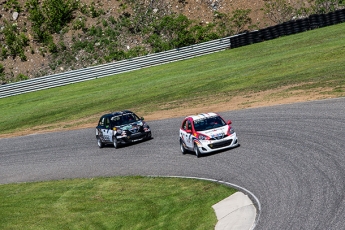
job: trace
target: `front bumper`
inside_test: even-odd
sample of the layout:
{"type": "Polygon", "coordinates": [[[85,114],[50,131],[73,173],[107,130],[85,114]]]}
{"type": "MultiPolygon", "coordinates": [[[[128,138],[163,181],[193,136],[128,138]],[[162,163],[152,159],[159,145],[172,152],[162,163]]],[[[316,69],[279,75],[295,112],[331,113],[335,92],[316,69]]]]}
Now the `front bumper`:
{"type": "Polygon", "coordinates": [[[140,132],[129,135],[123,136],[117,136],[117,139],[120,144],[124,144],[129,143],[140,141],[151,137],[151,131],[147,131],[149,132],[140,132]]]}
{"type": "Polygon", "coordinates": [[[221,150],[235,147],[239,145],[238,139],[236,133],[233,133],[233,134],[225,138],[218,140],[199,140],[197,143],[200,153],[204,154],[205,153],[210,153],[212,152],[221,150]]]}

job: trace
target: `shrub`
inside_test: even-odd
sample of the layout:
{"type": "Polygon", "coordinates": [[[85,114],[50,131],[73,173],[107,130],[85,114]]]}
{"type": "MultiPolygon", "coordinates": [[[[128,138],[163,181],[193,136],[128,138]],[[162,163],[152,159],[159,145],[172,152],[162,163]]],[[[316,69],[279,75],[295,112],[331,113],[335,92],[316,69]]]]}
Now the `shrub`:
{"type": "Polygon", "coordinates": [[[4,9],[9,10],[13,9],[14,10],[17,12],[21,12],[21,8],[17,0],[8,0],[4,2],[4,9]]]}
{"type": "Polygon", "coordinates": [[[28,80],[29,79],[28,76],[25,75],[20,73],[21,74],[18,74],[15,80],[16,82],[24,80],[28,80]]]}
{"type": "Polygon", "coordinates": [[[35,34],[36,38],[38,38],[40,42],[46,42],[48,41],[51,33],[59,33],[66,24],[70,22],[73,18],[73,13],[78,7],[78,2],[75,0],[47,0],[43,1],[43,4],[40,4],[39,0],[28,0],[26,3],[26,7],[28,8],[29,18],[32,22],[32,28],[35,34]]]}
{"type": "Polygon", "coordinates": [[[234,29],[235,27],[235,34],[242,32],[246,26],[251,25],[252,21],[252,20],[249,16],[249,15],[251,11],[250,9],[236,9],[235,11],[234,9],[233,15],[230,19],[231,25],[234,29]]]}
{"type": "Polygon", "coordinates": [[[95,18],[100,16],[101,14],[105,14],[104,13],[103,9],[97,9],[94,2],[91,2],[90,9],[90,11],[91,17],[95,18]]]}
{"type": "Polygon", "coordinates": [[[85,27],[86,18],[84,17],[81,17],[77,18],[75,21],[74,19],[73,25],[74,26],[72,26],[74,30],[84,29],[85,27]]]}
{"type": "Polygon", "coordinates": [[[24,53],[24,48],[29,45],[28,44],[29,39],[27,38],[25,34],[21,33],[19,33],[18,29],[17,24],[11,24],[6,21],[5,22],[5,26],[2,32],[4,35],[7,48],[6,51],[3,47],[1,56],[5,56],[10,55],[15,58],[16,56],[20,56],[20,58],[24,61],[26,61],[26,57],[24,53]]]}

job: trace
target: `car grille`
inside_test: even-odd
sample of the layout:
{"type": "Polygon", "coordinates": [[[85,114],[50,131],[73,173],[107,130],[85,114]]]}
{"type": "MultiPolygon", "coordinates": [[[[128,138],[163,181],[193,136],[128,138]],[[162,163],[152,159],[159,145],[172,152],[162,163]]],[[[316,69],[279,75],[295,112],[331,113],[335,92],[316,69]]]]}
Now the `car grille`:
{"type": "Polygon", "coordinates": [[[215,149],[225,147],[231,145],[232,141],[232,139],[231,139],[229,140],[228,140],[212,144],[207,145],[212,149],[215,149]]]}

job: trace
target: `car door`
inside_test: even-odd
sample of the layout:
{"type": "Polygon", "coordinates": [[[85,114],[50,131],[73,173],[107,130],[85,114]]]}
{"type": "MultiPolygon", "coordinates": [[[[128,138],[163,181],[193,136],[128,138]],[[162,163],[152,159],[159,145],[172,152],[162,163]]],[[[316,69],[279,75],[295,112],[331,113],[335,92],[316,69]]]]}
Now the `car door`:
{"type": "Polygon", "coordinates": [[[180,132],[181,138],[189,149],[193,149],[193,145],[194,145],[193,141],[192,128],[191,120],[188,118],[183,121],[182,126],[180,130],[180,132]]]}
{"type": "Polygon", "coordinates": [[[109,117],[105,116],[102,116],[99,122],[98,128],[97,126],[99,138],[104,142],[111,142],[112,140],[112,132],[111,130],[109,117]]]}

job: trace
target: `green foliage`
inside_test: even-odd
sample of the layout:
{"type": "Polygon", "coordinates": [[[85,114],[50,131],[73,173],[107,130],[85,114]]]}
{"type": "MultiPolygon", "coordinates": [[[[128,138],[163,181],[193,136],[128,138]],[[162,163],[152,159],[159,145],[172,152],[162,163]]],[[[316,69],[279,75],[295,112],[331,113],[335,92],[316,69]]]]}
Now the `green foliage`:
{"type": "Polygon", "coordinates": [[[152,34],[147,37],[146,42],[150,44],[151,48],[156,52],[164,51],[169,49],[178,48],[186,46],[219,38],[220,37],[217,33],[215,29],[215,24],[209,24],[205,26],[198,24],[193,21],[188,19],[185,15],[180,14],[178,15],[174,14],[172,15],[166,16],[161,19],[156,21],[152,26],[152,34]]]}
{"type": "Polygon", "coordinates": [[[87,4],[81,4],[80,6],[79,4],[79,9],[82,14],[87,15],[89,14],[89,10],[87,4]]]}
{"type": "Polygon", "coordinates": [[[92,26],[88,31],[88,35],[92,36],[101,37],[103,32],[103,31],[102,27],[98,26],[92,26]]]}
{"type": "Polygon", "coordinates": [[[264,8],[262,9],[264,13],[269,19],[278,24],[291,20],[293,17],[294,9],[290,2],[291,1],[283,0],[264,0],[264,8]]]}
{"type": "Polygon", "coordinates": [[[15,10],[17,12],[21,12],[21,7],[18,2],[18,0],[8,0],[4,2],[4,9],[9,10],[15,10]]]}
{"type": "Polygon", "coordinates": [[[26,2],[26,6],[28,9],[29,15],[28,19],[32,21],[32,29],[34,33],[34,37],[39,41],[41,42],[45,42],[51,35],[50,34],[47,30],[47,26],[45,24],[45,17],[41,8],[38,0],[29,0],[26,2]]]}
{"type": "Polygon", "coordinates": [[[107,27],[108,25],[108,24],[107,20],[103,19],[102,22],[103,27],[107,27]]]}
{"type": "Polygon", "coordinates": [[[56,44],[51,40],[48,45],[48,51],[51,53],[57,53],[58,52],[58,48],[56,44]]]}
{"type": "Polygon", "coordinates": [[[7,58],[8,56],[8,51],[5,47],[1,47],[0,58],[0,60],[3,60],[7,58]]]}
{"type": "Polygon", "coordinates": [[[45,17],[45,23],[47,24],[47,28],[53,33],[53,32],[57,33],[68,23],[73,19],[73,11],[77,9],[78,7],[78,2],[75,0],[44,0],[43,3],[42,9],[45,17]]]}
{"type": "Polygon", "coordinates": [[[129,50],[128,51],[126,54],[126,59],[140,56],[147,55],[148,53],[145,48],[146,47],[139,46],[137,46],[129,50]]]}
{"type": "Polygon", "coordinates": [[[58,44],[58,47],[60,51],[65,51],[67,48],[63,41],[61,39],[58,44]]]}
{"type": "Polygon", "coordinates": [[[216,11],[214,14],[214,20],[215,24],[214,26],[218,35],[218,36],[222,37],[240,33],[244,31],[246,29],[253,27],[252,22],[252,20],[249,15],[252,11],[249,9],[236,9],[230,14],[221,13],[216,11]]]}
{"type": "Polygon", "coordinates": [[[219,36],[224,37],[234,34],[234,32],[231,26],[230,19],[230,15],[225,13],[220,13],[222,12],[215,11],[213,17],[214,22],[216,26],[216,32],[219,36]]]}
{"type": "Polygon", "coordinates": [[[159,52],[171,49],[172,47],[169,43],[169,42],[164,41],[162,37],[161,37],[157,34],[153,33],[155,34],[151,34],[145,41],[147,43],[151,46],[151,49],[153,53],[159,52]]]}
{"type": "Polygon", "coordinates": [[[182,14],[178,15],[173,14],[168,16],[163,17],[161,20],[157,21],[152,25],[152,29],[153,33],[146,39],[146,42],[149,43],[154,52],[158,52],[163,51],[174,48],[181,47],[187,44],[190,44],[191,40],[193,39],[189,31],[189,27],[192,23],[192,21],[182,14]]]}
{"type": "Polygon", "coordinates": [[[59,33],[66,24],[70,22],[73,18],[73,13],[78,7],[78,2],[75,0],[45,0],[42,5],[38,0],[27,0],[26,5],[27,9],[28,7],[29,17],[33,24],[32,28],[36,38],[40,40],[39,41],[47,43],[51,37],[51,33],[59,33]]]}
{"type": "Polygon", "coordinates": [[[25,34],[19,32],[17,25],[18,24],[10,24],[9,22],[5,21],[5,26],[2,32],[4,34],[6,46],[7,46],[7,51],[2,50],[2,56],[8,52],[8,56],[9,55],[15,58],[17,56],[19,56],[24,62],[26,59],[26,57],[24,53],[24,48],[29,45],[28,44],[29,39],[27,38],[25,34]]]}
{"type": "Polygon", "coordinates": [[[102,8],[96,7],[95,1],[94,3],[93,0],[89,6],[86,4],[80,5],[79,8],[80,12],[83,13],[83,14],[93,18],[96,18],[104,14],[104,10],[102,8]]]}
{"type": "Polygon", "coordinates": [[[323,14],[335,11],[335,10],[339,9],[343,6],[345,5],[345,0],[308,0],[308,1],[311,6],[311,13],[316,14],[323,14]]]}
{"type": "Polygon", "coordinates": [[[231,24],[234,29],[235,27],[235,32],[236,34],[242,32],[244,29],[246,25],[250,25],[252,23],[252,19],[249,16],[249,15],[251,11],[250,9],[236,9],[235,11],[234,9],[233,15],[230,19],[231,24]]]}
{"type": "Polygon", "coordinates": [[[73,21],[72,29],[73,28],[75,30],[85,29],[85,25],[86,19],[85,17],[79,17],[77,18],[73,21]]]}
{"type": "Polygon", "coordinates": [[[192,37],[193,44],[195,44],[212,40],[217,39],[221,37],[214,29],[215,28],[215,24],[209,24],[205,26],[199,25],[195,25],[190,29],[190,33],[192,37]]]}
{"type": "Polygon", "coordinates": [[[116,20],[112,15],[111,17],[110,15],[109,20],[111,23],[111,24],[115,25],[113,24],[116,24],[116,20]]]}
{"type": "Polygon", "coordinates": [[[16,82],[24,80],[28,80],[29,79],[28,76],[25,75],[20,73],[21,74],[18,74],[15,80],[16,82]]]}
{"type": "Polygon", "coordinates": [[[100,15],[104,14],[104,13],[103,9],[98,9],[96,6],[95,2],[91,2],[91,4],[89,8],[90,16],[93,18],[99,17],[100,15]]]}

